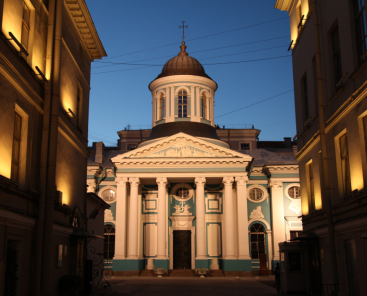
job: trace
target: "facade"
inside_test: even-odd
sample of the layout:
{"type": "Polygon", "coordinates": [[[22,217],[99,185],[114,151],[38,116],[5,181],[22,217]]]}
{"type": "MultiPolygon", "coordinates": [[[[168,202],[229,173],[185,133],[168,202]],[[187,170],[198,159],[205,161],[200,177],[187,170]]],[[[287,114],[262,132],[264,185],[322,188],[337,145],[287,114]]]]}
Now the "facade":
{"type": "Polygon", "coordinates": [[[206,268],[233,275],[244,275],[261,272],[267,274],[279,259],[278,244],[299,234],[302,229],[299,217],[301,213],[298,168],[290,138],[282,143],[261,142],[257,140],[260,131],[256,129],[217,129],[214,122],[214,101],[217,84],[205,72],[201,64],[195,59],[189,56],[183,43],[179,54],[166,63],[161,73],[149,86],[152,96],[152,130],[123,130],[118,132],[119,139],[117,147],[105,147],[101,141],[90,148],[87,177],[88,189],[105,200],[112,208],[105,210],[105,248],[106,268],[112,268],[116,275],[136,275],[143,271],[161,267],[166,270],[206,268]],[[274,146],[274,152],[256,146],[274,146]]]}
{"type": "Polygon", "coordinates": [[[340,295],[367,295],[366,274],[364,263],[367,259],[366,251],[367,245],[367,194],[366,190],[367,172],[366,150],[367,138],[367,109],[366,86],[367,73],[366,12],[364,0],[343,1],[287,0],[278,0],[274,7],[288,12],[290,20],[297,130],[297,141],[299,151],[296,156],[299,163],[302,203],[302,216],[303,228],[306,233],[302,243],[307,248],[304,252],[312,255],[310,261],[314,262],[312,266],[305,263],[304,268],[309,270],[305,277],[305,291],[322,294],[322,289],[336,292],[340,290],[340,295]]]}
{"type": "MultiPolygon", "coordinates": [[[[92,233],[103,235],[103,230],[97,224],[102,215],[96,215],[96,208],[102,211],[109,206],[98,197],[86,194],[85,174],[88,155],[87,144],[90,74],[91,62],[106,55],[97,33],[85,2],[81,0],[70,1],[52,0],[0,0],[0,127],[0,267],[0,295],[56,295],[60,278],[67,275],[85,276],[86,237],[95,237],[92,233]]],[[[95,248],[103,249],[102,239],[93,242],[95,248]]]]}

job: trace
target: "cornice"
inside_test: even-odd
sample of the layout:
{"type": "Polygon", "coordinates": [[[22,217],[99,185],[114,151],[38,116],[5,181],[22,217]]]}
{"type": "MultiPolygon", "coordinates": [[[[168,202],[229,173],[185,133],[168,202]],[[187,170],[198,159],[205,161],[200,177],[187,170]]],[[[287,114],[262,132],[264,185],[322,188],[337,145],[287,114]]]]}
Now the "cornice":
{"type": "Polygon", "coordinates": [[[283,11],[287,11],[290,14],[291,11],[295,0],[277,0],[275,5],[274,8],[279,9],[283,11]]]}
{"type": "Polygon", "coordinates": [[[212,80],[208,78],[199,76],[191,75],[171,75],[173,76],[168,76],[157,79],[150,83],[149,88],[152,91],[154,91],[163,84],[171,83],[173,84],[177,83],[178,84],[182,84],[182,82],[186,81],[190,84],[197,83],[205,84],[207,86],[214,92],[216,91],[218,87],[216,83],[212,80]]]}
{"type": "Polygon", "coordinates": [[[91,60],[97,59],[101,59],[102,57],[107,56],[97,32],[90,14],[86,4],[84,0],[65,0],[66,9],[74,23],[76,29],[87,50],[91,60]]]}

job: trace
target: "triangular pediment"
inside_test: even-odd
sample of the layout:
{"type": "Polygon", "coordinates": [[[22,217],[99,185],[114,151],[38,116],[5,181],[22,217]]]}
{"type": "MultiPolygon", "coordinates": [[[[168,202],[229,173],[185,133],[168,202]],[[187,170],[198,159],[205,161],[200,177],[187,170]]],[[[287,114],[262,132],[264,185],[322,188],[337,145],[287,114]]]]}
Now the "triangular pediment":
{"type": "Polygon", "coordinates": [[[233,158],[251,161],[252,157],[221,146],[183,133],[179,133],[174,135],[136,149],[132,151],[113,157],[112,162],[118,162],[123,159],[148,159],[177,158],[217,158],[233,158]]]}

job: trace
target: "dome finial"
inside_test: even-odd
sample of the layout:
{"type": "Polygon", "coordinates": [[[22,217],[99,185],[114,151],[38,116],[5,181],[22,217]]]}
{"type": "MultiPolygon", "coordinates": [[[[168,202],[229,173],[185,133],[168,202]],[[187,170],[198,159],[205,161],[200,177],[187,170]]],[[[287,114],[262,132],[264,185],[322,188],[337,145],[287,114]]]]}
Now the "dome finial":
{"type": "Polygon", "coordinates": [[[188,56],[188,53],[186,51],[187,46],[186,46],[184,41],[182,41],[182,45],[180,46],[181,50],[181,52],[177,55],[182,56],[188,56]]]}

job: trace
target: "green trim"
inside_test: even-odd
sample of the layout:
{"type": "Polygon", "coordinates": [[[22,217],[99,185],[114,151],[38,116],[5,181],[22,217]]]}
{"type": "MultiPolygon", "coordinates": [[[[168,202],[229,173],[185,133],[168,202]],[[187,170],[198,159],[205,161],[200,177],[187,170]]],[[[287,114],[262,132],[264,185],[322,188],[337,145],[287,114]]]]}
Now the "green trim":
{"type": "Polygon", "coordinates": [[[169,260],[163,259],[154,259],[154,267],[157,268],[164,268],[167,272],[169,269],[169,260]]]}
{"type": "Polygon", "coordinates": [[[94,179],[96,177],[93,175],[87,175],[87,179],[94,179]]]}
{"type": "Polygon", "coordinates": [[[112,270],[115,271],[136,271],[144,269],[144,260],[135,259],[117,260],[114,259],[113,261],[112,270]]]}
{"type": "Polygon", "coordinates": [[[249,180],[268,180],[268,177],[266,176],[251,176],[250,175],[249,180]]]}
{"type": "Polygon", "coordinates": [[[299,174],[271,174],[271,177],[274,178],[299,178],[299,174]]]}
{"type": "Polygon", "coordinates": [[[156,121],[156,125],[162,124],[165,123],[165,119],[160,119],[162,120],[156,121]]]}
{"type": "Polygon", "coordinates": [[[147,256],[145,253],[145,247],[144,249],[145,243],[145,227],[148,223],[149,224],[157,225],[157,222],[145,222],[147,223],[143,223],[143,256],[146,258],[155,258],[156,256],[157,255],[153,256],[147,256]]]}
{"type": "Polygon", "coordinates": [[[191,121],[191,118],[189,117],[175,117],[175,122],[190,121],[191,121]]]}
{"type": "Polygon", "coordinates": [[[195,259],[195,269],[202,268],[203,268],[209,269],[210,267],[210,263],[208,262],[212,260],[208,259],[195,259]]]}
{"type": "Polygon", "coordinates": [[[223,262],[223,270],[226,271],[252,271],[251,260],[228,260],[224,259],[223,262]]]}
{"type": "Polygon", "coordinates": [[[222,256],[222,227],[221,222],[207,222],[206,225],[206,245],[207,257],[210,258],[218,258],[222,256]],[[220,226],[220,233],[221,247],[220,254],[217,256],[209,256],[208,251],[208,241],[209,243],[208,234],[208,228],[209,224],[216,224],[220,226]]]}
{"type": "Polygon", "coordinates": [[[211,121],[201,118],[201,123],[202,123],[206,124],[211,125],[211,121]]]}
{"type": "Polygon", "coordinates": [[[222,168],[218,167],[220,168],[140,168],[134,168],[124,169],[120,168],[118,169],[118,173],[149,173],[168,172],[173,173],[178,172],[176,173],[187,172],[246,172],[246,168],[222,168]]]}

